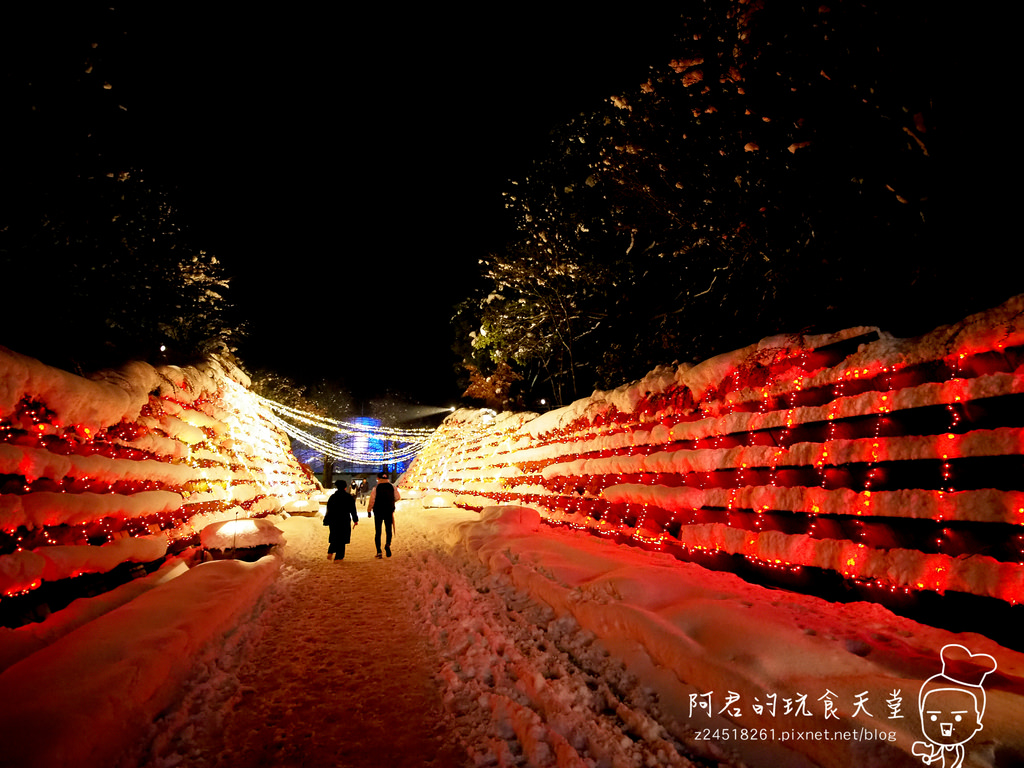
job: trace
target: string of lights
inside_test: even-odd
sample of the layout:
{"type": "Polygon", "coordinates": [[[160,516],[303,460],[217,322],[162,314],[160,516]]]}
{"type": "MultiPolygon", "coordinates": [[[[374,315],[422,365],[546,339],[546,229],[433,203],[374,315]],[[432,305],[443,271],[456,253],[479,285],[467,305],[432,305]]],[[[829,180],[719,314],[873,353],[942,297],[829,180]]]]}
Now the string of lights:
{"type": "Polygon", "coordinates": [[[418,453],[422,447],[422,443],[408,444],[392,450],[362,451],[331,443],[303,430],[271,413],[268,418],[291,437],[300,441],[312,448],[319,450],[331,458],[358,464],[398,464],[410,459],[418,453]]]}
{"type": "Polygon", "coordinates": [[[288,417],[314,427],[324,428],[346,435],[364,435],[379,439],[401,439],[405,442],[424,444],[435,431],[429,428],[415,429],[401,429],[379,426],[371,426],[363,423],[341,421],[298,409],[255,395],[254,396],[259,403],[275,413],[288,417]]]}
{"type": "Polygon", "coordinates": [[[268,420],[291,437],[333,459],[358,464],[400,464],[414,457],[433,433],[434,429],[399,429],[363,423],[341,421],[285,405],[249,392],[266,410],[268,420]],[[297,424],[317,429],[322,429],[346,439],[336,442],[316,436],[297,424]]]}

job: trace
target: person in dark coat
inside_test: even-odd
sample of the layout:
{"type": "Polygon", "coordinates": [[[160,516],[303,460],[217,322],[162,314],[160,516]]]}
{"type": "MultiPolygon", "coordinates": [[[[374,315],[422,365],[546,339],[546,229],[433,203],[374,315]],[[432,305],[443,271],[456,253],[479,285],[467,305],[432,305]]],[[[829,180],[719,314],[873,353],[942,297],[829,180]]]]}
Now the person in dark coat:
{"type": "Polygon", "coordinates": [[[391,544],[394,531],[394,514],[396,502],[400,500],[400,495],[397,489],[390,483],[390,476],[383,472],[378,475],[378,482],[370,494],[368,506],[368,513],[374,517],[375,531],[376,558],[382,558],[381,543],[382,526],[386,534],[386,542],[384,550],[389,558],[391,554],[391,544]]]}
{"type": "Polygon", "coordinates": [[[329,527],[329,546],[327,558],[338,561],[344,559],[346,545],[351,541],[351,528],[349,520],[351,517],[351,526],[358,525],[358,515],[354,498],[347,490],[346,481],[340,480],[335,483],[335,493],[328,499],[326,512],[324,517],[323,524],[329,527]]]}

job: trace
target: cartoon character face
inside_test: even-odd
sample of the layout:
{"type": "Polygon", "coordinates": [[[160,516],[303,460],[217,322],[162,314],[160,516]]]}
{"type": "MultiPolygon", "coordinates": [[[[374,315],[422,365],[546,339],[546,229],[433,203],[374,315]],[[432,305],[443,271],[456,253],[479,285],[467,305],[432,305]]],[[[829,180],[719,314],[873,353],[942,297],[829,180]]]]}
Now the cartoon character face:
{"type": "Polygon", "coordinates": [[[953,746],[963,744],[972,738],[982,727],[976,699],[972,692],[959,688],[943,688],[930,691],[923,700],[921,711],[923,733],[929,741],[942,746],[953,746]]]}

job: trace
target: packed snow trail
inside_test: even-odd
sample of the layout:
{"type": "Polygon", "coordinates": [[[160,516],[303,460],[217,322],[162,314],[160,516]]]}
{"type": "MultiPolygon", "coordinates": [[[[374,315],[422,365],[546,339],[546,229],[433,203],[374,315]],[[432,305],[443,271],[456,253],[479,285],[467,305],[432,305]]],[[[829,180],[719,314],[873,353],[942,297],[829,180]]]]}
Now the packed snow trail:
{"type": "Polygon", "coordinates": [[[276,518],[286,538],[279,574],[249,614],[198,660],[177,704],[154,721],[140,752],[117,768],[686,768],[838,768],[921,765],[909,750],[921,733],[911,697],[936,668],[938,650],[955,639],[999,658],[1001,678],[989,691],[984,734],[966,764],[976,768],[1019,764],[1024,693],[1024,657],[977,636],[957,636],[900,618],[873,604],[839,605],[746,583],[733,574],[707,571],[664,554],[615,545],[575,531],[542,527],[537,511],[511,506],[477,512],[423,508],[418,502],[403,502],[397,513],[393,558],[374,560],[372,524],[363,517],[343,562],[327,561],[327,531],[317,517],[276,518]],[[818,703],[826,690],[838,705],[829,722],[815,704],[805,713],[756,709],[759,696],[799,696],[818,703]],[[731,691],[742,692],[746,706],[732,721],[717,710],[731,691]],[[908,701],[896,720],[882,707],[895,693],[908,701]],[[715,708],[702,713],[694,698],[715,694],[715,708]],[[859,717],[854,708],[862,690],[870,706],[859,717]]]}
{"type": "Polygon", "coordinates": [[[575,531],[543,526],[536,510],[512,506],[470,512],[401,502],[393,559],[374,560],[372,527],[364,517],[344,562],[326,561],[327,532],[318,517],[274,517],[288,544],[254,564],[224,562],[199,565],[81,627],[5,670],[5,762],[20,747],[14,764],[47,768],[361,768],[368,766],[443,768],[688,768],[829,768],[921,766],[910,750],[922,737],[915,692],[940,669],[940,650],[955,642],[999,660],[999,675],[988,684],[983,741],[974,741],[965,766],[984,768],[1020,765],[1024,749],[1024,656],[973,633],[958,635],[901,618],[872,603],[837,604],[749,584],[733,574],[710,571],[662,553],[618,545],[575,531]],[[778,712],[755,706],[777,692],[783,704],[778,712]],[[790,711],[785,701],[798,696],[808,700],[808,712],[790,711]],[[715,695],[714,708],[694,704],[715,695]],[[727,717],[718,709],[737,704],[727,717]]]}
{"type": "Polygon", "coordinates": [[[155,724],[152,743],[140,764],[156,767],[183,765],[197,768],[304,767],[377,768],[381,766],[454,768],[466,764],[465,752],[445,741],[444,718],[438,685],[432,674],[440,663],[415,622],[400,561],[409,559],[403,538],[396,537],[393,559],[375,560],[371,520],[356,527],[345,561],[327,561],[327,530],[315,519],[298,518],[288,529],[289,542],[282,578],[257,608],[248,633],[237,641],[235,648],[205,658],[180,708],[155,724]]]}
{"type": "Polygon", "coordinates": [[[411,588],[416,594],[424,625],[442,651],[448,725],[478,766],[529,766],[567,768],[615,768],[715,766],[729,768],[732,764],[719,754],[710,755],[698,745],[684,745],[662,728],[656,694],[639,682],[593,634],[582,630],[572,617],[561,616],[516,588],[506,578],[437,543],[413,554],[420,563],[413,573],[411,588]],[[686,757],[703,751],[710,760],[695,763],[686,757]]]}
{"type": "Polygon", "coordinates": [[[362,518],[343,562],[327,561],[327,531],[317,518],[295,517],[279,522],[287,538],[281,575],[239,630],[200,659],[178,705],[155,722],[137,754],[123,764],[132,768],[405,768],[449,768],[523,766],[570,768],[639,768],[643,766],[730,766],[722,754],[694,763],[684,755],[702,752],[669,736],[659,724],[656,697],[627,672],[623,664],[569,617],[560,617],[442,540],[453,524],[478,519],[478,514],[459,510],[427,510],[409,504],[396,515],[397,530],[391,559],[374,560],[372,521],[362,518]]]}

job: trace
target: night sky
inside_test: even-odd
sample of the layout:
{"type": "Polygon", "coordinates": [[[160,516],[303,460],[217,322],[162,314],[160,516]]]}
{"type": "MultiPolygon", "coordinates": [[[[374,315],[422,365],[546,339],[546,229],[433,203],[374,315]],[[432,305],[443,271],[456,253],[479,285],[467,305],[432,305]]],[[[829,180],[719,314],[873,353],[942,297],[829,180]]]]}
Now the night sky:
{"type": "MultiPolygon", "coordinates": [[[[95,62],[96,100],[60,130],[90,142],[170,192],[194,244],[221,258],[232,275],[232,297],[250,329],[238,355],[247,368],[269,367],[309,385],[321,379],[341,384],[362,400],[391,391],[429,405],[448,405],[459,395],[452,352],[451,308],[466,294],[479,260],[510,235],[500,194],[543,150],[549,131],[609,96],[645,80],[648,71],[679,52],[671,43],[673,10],[598,11],[590,4],[560,4],[558,10],[538,4],[475,7],[470,14],[434,7],[409,13],[384,7],[333,12],[246,7],[235,15],[179,3],[133,8],[81,7],[60,16],[36,5],[3,13],[5,70],[78,68],[87,59],[95,62]]],[[[948,110],[979,126],[999,124],[986,114],[994,68],[950,45],[950,76],[973,85],[951,99],[948,110]]],[[[965,154],[970,169],[981,167],[997,142],[985,142],[965,154]]],[[[977,206],[984,198],[976,182],[970,196],[977,206]]]]}
{"type": "Polygon", "coordinates": [[[248,368],[273,368],[309,385],[321,378],[343,384],[361,399],[396,391],[424,404],[449,405],[457,396],[451,308],[464,296],[479,259],[509,236],[500,193],[543,148],[548,132],[573,115],[646,77],[647,69],[668,56],[669,12],[635,12],[629,21],[599,12],[525,6],[477,8],[470,14],[435,8],[406,15],[388,9],[346,11],[340,21],[334,13],[245,7],[245,13],[187,12],[174,4],[151,8],[84,9],[59,19],[38,10],[5,25],[34,67],[77,67],[79,61],[93,60],[98,93],[80,130],[96,133],[98,144],[167,190],[189,228],[190,240],[229,265],[234,297],[250,329],[238,356],[248,368]]]}

